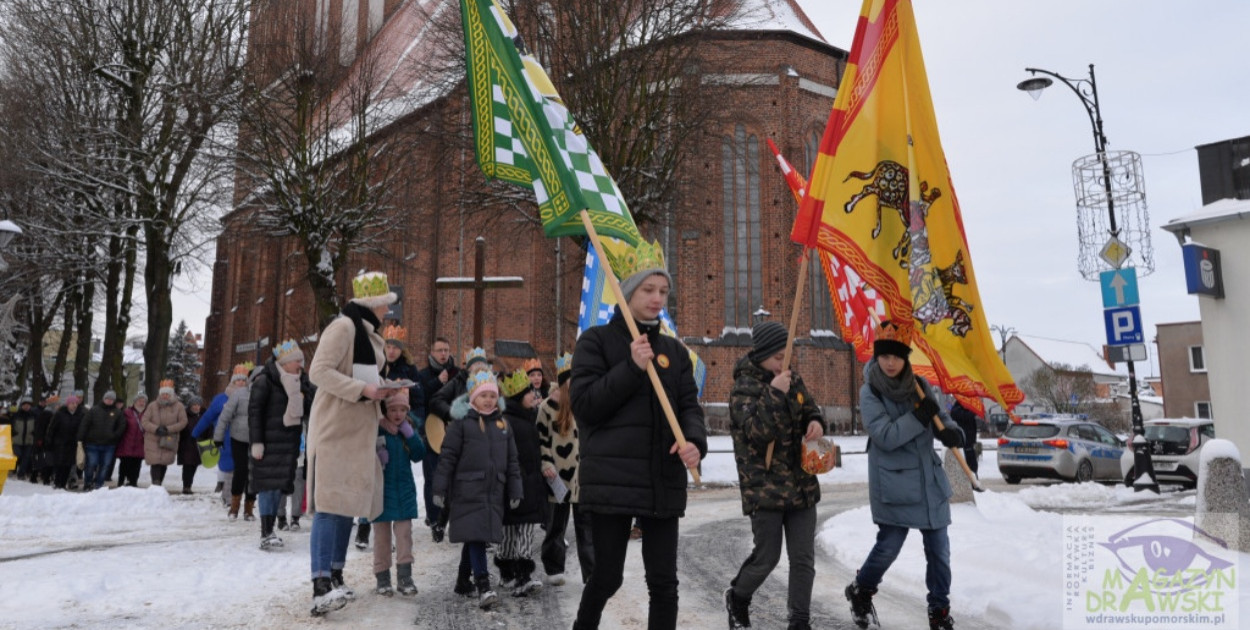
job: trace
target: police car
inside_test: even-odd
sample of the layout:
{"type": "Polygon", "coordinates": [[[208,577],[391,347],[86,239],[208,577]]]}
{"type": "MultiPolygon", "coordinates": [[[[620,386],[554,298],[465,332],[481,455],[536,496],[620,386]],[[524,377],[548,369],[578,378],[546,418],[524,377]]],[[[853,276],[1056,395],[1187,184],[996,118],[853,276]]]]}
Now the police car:
{"type": "Polygon", "coordinates": [[[1017,484],[1025,478],[1045,478],[1079,482],[1096,481],[1121,481],[1120,459],[1127,449],[1126,443],[1104,427],[1083,417],[1071,416],[1042,416],[1012,423],[998,440],[997,463],[1003,478],[1008,484],[1017,484]]]}

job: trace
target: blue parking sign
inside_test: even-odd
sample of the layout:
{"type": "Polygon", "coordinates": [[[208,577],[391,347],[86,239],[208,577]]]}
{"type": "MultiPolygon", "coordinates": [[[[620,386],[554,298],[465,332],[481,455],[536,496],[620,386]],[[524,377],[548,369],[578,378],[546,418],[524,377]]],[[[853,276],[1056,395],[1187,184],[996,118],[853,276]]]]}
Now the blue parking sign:
{"type": "Polygon", "coordinates": [[[1110,346],[1119,346],[1140,343],[1144,342],[1144,334],[1142,328],[1140,309],[1138,305],[1118,308],[1109,308],[1104,310],[1104,319],[1107,343],[1110,346]]]}

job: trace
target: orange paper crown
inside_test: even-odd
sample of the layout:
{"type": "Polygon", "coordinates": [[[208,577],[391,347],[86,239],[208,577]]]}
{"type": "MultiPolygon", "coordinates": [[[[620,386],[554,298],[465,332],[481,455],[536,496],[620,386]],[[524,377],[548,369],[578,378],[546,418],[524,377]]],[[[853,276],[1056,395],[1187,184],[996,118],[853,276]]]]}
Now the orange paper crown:
{"type": "Polygon", "coordinates": [[[541,372],[543,369],[540,360],[534,358],[525,360],[522,365],[522,369],[525,374],[529,374],[531,372],[536,370],[541,372]]]}
{"type": "Polygon", "coordinates": [[[392,341],[406,342],[407,338],[407,332],[405,328],[401,326],[392,324],[388,324],[382,328],[381,335],[385,341],[392,341]]]}
{"type": "Polygon", "coordinates": [[[164,379],[159,382],[159,387],[162,389],[173,389],[175,384],[174,380],[170,379],[164,379]]]}

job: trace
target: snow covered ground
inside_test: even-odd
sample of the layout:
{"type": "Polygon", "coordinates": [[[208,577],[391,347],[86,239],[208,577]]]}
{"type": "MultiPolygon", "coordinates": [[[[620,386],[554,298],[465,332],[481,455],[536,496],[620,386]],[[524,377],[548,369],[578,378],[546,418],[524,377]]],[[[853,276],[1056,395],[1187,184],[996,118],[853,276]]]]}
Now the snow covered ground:
{"type": "MultiPolygon", "coordinates": [[[[308,532],[283,534],[289,548],[276,554],[259,551],[258,523],[227,522],[219,496],[211,493],[216,471],[200,470],[193,495],[183,496],[155,488],[125,488],[84,494],[61,492],[9,478],[0,502],[0,629],[90,628],[253,628],[259,619],[273,620],[278,609],[299,627],[315,623],[303,615],[308,596],[308,532]]],[[[1159,499],[1123,487],[1092,484],[1025,485],[1016,493],[991,482],[996,489],[976,496],[976,503],[952,506],[953,608],[966,618],[987,619],[986,627],[1059,628],[1063,554],[1063,513],[1115,509],[1192,513],[1194,492],[1166,493],[1159,499]]],[[[842,512],[825,520],[818,544],[834,561],[857,568],[876,536],[867,506],[842,512]]],[[[924,563],[919,536],[912,536],[882,586],[923,601],[924,563]]],[[[866,479],[866,456],[852,453],[863,450],[864,438],[836,438],[844,451],[844,467],[821,477],[833,493],[861,493],[866,479]]],[[[737,482],[731,453],[713,453],[705,462],[703,479],[713,485],[737,482]]],[[[370,576],[369,553],[350,550],[347,562],[359,590],[370,576]]],[[[987,451],[980,468],[987,482],[998,477],[992,451],[987,451]]],[[[743,519],[735,501],[721,501],[725,521],[743,519]]],[[[418,585],[424,590],[441,577],[418,567],[418,585]]],[[[568,618],[570,600],[575,607],[576,587],[566,586],[560,601],[568,618]]],[[[712,438],[711,450],[731,451],[729,438],[712,438]]],[[[166,478],[170,489],[179,484],[180,468],[172,465],[166,478]]],[[[424,527],[417,526],[419,553],[429,544],[424,527]]],[[[1250,612],[1250,589],[1242,588],[1240,609],[1250,612]]],[[[738,542],[742,557],[750,546],[745,535],[738,542]]],[[[608,627],[635,628],[622,622],[608,627]]],[[[1244,553],[1241,567],[1250,566],[1244,553]]]]}

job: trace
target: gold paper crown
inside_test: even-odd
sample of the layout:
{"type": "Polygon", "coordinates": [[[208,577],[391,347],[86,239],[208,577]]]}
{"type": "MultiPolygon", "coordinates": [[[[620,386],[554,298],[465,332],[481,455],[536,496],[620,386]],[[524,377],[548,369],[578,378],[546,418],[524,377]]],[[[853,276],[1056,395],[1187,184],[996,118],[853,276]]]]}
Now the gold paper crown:
{"type": "Polygon", "coordinates": [[[173,389],[175,384],[173,379],[164,379],[159,382],[160,389],[173,389]]]}
{"type": "Polygon", "coordinates": [[[485,370],[472,375],[468,378],[467,385],[470,399],[472,399],[474,392],[480,387],[484,385],[491,384],[497,385],[497,381],[493,373],[489,370],[485,370]]]}
{"type": "Polygon", "coordinates": [[[405,342],[407,339],[407,332],[404,327],[392,324],[388,324],[382,328],[381,335],[384,340],[390,341],[392,340],[401,342],[405,342]]]}
{"type": "Polygon", "coordinates": [[[234,380],[240,378],[246,379],[254,367],[254,365],[250,360],[236,365],[233,369],[231,380],[234,380]]]}
{"type": "Polygon", "coordinates": [[[389,284],[385,273],[379,272],[367,272],[356,276],[352,281],[354,299],[360,299],[384,296],[390,292],[389,284]]]}
{"type": "Polygon", "coordinates": [[[526,390],[530,385],[527,375],[522,369],[518,369],[502,379],[500,383],[502,394],[506,397],[512,397],[526,390]]]}
{"type": "Polygon", "coordinates": [[[555,360],[557,375],[562,374],[571,370],[572,364],[572,354],[567,352],[559,357],[555,360]]]}
{"type": "Polygon", "coordinates": [[[639,272],[650,269],[667,269],[664,259],[664,254],[657,239],[652,245],[643,240],[636,246],[628,249],[618,254],[614,254],[611,249],[607,251],[610,265],[615,274],[623,280],[639,272]]]}
{"type": "Polygon", "coordinates": [[[874,340],[884,340],[897,341],[906,345],[910,345],[909,335],[891,320],[885,320],[880,323],[874,332],[874,340]]]}
{"type": "Polygon", "coordinates": [[[527,375],[531,372],[536,370],[541,372],[543,369],[540,361],[535,358],[524,360],[521,370],[527,375]]]}
{"type": "Polygon", "coordinates": [[[274,348],[273,353],[277,361],[281,363],[284,358],[294,352],[302,352],[297,342],[293,339],[289,339],[284,341],[276,347],[274,348]]]}

